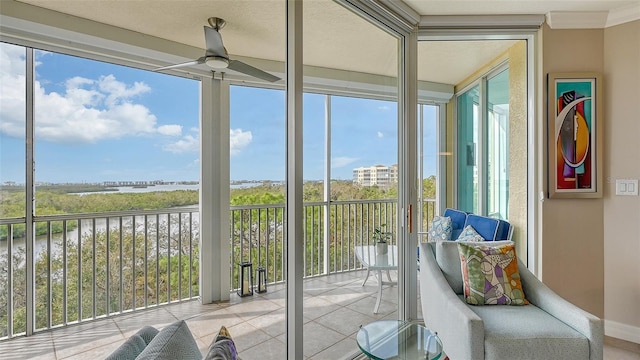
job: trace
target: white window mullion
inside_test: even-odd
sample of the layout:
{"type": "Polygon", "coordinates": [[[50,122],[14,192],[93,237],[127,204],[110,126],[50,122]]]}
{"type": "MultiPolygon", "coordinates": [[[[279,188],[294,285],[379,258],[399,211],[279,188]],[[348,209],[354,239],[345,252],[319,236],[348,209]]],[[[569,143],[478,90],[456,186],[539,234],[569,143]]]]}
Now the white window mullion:
{"type": "Polygon", "coordinates": [[[478,140],[476,146],[477,149],[476,164],[478,171],[478,208],[478,213],[482,215],[486,215],[486,207],[487,181],[486,177],[487,171],[487,163],[485,147],[486,147],[487,113],[486,78],[483,78],[479,83],[479,97],[478,102],[479,122],[477,132],[478,130],[478,140]]]}
{"type": "Polygon", "coordinates": [[[26,50],[26,135],[26,162],[25,217],[26,225],[25,234],[26,256],[26,333],[27,337],[33,334],[35,330],[35,261],[34,256],[35,234],[35,225],[34,221],[35,213],[35,169],[34,160],[35,108],[34,96],[35,66],[34,49],[28,47],[26,50]]]}
{"type": "MultiPolygon", "coordinates": [[[[447,179],[447,162],[448,156],[446,135],[446,123],[447,119],[446,114],[446,104],[438,104],[438,118],[436,122],[436,148],[438,152],[438,155],[436,159],[436,196],[435,194],[436,201],[435,214],[443,214],[446,207],[446,199],[447,193],[446,189],[447,179]]],[[[455,190],[455,183],[453,188],[455,190]]]]}

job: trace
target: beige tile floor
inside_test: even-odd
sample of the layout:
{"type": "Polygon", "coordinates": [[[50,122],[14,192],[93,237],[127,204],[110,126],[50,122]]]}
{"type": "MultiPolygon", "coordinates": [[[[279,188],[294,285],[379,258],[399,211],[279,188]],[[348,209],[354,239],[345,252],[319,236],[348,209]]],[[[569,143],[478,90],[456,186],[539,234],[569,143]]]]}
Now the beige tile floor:
{"type": "MultiPolygon", "coordinates": [[[[285,295],[284,285],[269,287],[267,293],[241,298],[233,294],[230,301],[216,304],[201,305],[197,300],[170,305],[39,333],[28,338],[22,337],[0,342],[0,359],[102,359],[113,351],[132,334],[146,324],[161,328],[179,319],[186,321],[200,348],[204,352],[221,326],[226,325],[235,340],[241,358],[245,360],[257,359],[262,360],[285,359],[285,319],[284,315],[285,295]]],[[[304,281],[304,359],[351,359],[358,351],[355,337],[360,325],[379,319],[396,319],[397,290],[396,286],[384,286],[383,299],[378,315],[372,313],[375,301],[376,279],[371,277],[366,285],[362,286],[364,271],[309,279],[304,281]]],[[[640,345],[626,342],[611,338],[605,338],[605,360],[640,360],[640,345]]]]}
{"type": "MultiPolygon", "coordinates": [[[[285,289],[283,285],[269,287],[267,293],[241,298],[233,293],[229,302],[203,305],[196,301],[173,304],[138,312],[42,332],[30,337],[22,337],[0,342],[0,359],[100,359],[105,357],[145,324],[160,328],[184,318],[203,353],[222,325],[226,326],[234,338],[240,357],[245,360],[256,359],[265,360],[286,358],[285,311],[285,289]]],[[[378,315],[372,313],[376,298],[376,277],[370,277],[366,285],[362,286],[365,272],[355,272],[308,279],[304,283],[304,355],[306,359],[336,359],[351,358],[358,350],[355,337],[360,325],[379,319],[396,319],[397,287],[385,285],[383,292],[383,298],[378,315]]]]}

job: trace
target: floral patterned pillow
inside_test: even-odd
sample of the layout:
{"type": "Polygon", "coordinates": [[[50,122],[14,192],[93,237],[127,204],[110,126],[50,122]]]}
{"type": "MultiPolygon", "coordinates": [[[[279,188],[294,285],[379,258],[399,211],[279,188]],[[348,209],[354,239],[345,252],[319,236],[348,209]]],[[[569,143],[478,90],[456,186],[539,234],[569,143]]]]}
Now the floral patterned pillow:
{"type": "Polygon", "coordinates": [[[444,241],[451,240],[452,228],[452,221],[451,217],[446,216],[434,216],[431,225],[428,235],[429,241],[444,241]]]}
{"type": "Polygon", "coordinates": [[[513,244],[495,247],[476,245],[458,244],[458,250],[460,258],[463,281],[463,292],[467,303],[473,305],[525,305],[529,303],[525,298],[520,278],[515,248],[513,244]]]}
{"type": "Polygon", "coordinates": [[[460,241],[474,242],[478,242],[485,241],[485,239],[479,234],[477,232],[473,226],[469,225],[467,225],[460,234],[457,240],[460,241]]]}

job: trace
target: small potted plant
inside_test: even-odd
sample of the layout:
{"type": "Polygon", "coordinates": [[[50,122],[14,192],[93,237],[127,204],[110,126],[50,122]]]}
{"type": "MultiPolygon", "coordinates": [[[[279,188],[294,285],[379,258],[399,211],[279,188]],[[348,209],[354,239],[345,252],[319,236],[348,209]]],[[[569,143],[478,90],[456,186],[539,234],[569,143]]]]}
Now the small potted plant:
{"type": "Polygon", "coordinates": [[[387,224],[382,224],[378,227],[374,227],[373,238],[376,243],[376,255],[386,255],[388,251],[388,241],[390,238],[392,233],[385,230],[387,224]]]}

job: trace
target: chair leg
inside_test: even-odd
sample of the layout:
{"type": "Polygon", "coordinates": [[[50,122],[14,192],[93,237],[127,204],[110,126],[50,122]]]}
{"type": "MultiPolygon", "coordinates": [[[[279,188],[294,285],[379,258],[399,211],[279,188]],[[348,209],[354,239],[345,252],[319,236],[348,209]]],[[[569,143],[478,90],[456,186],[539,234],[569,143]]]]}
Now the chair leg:
{"type": "Polygon", "coordinates": [[[390,275],[390,271],[388,270],[386,270],[388,280],[390,281],[388,282],[392,282],[390,275]]]}

